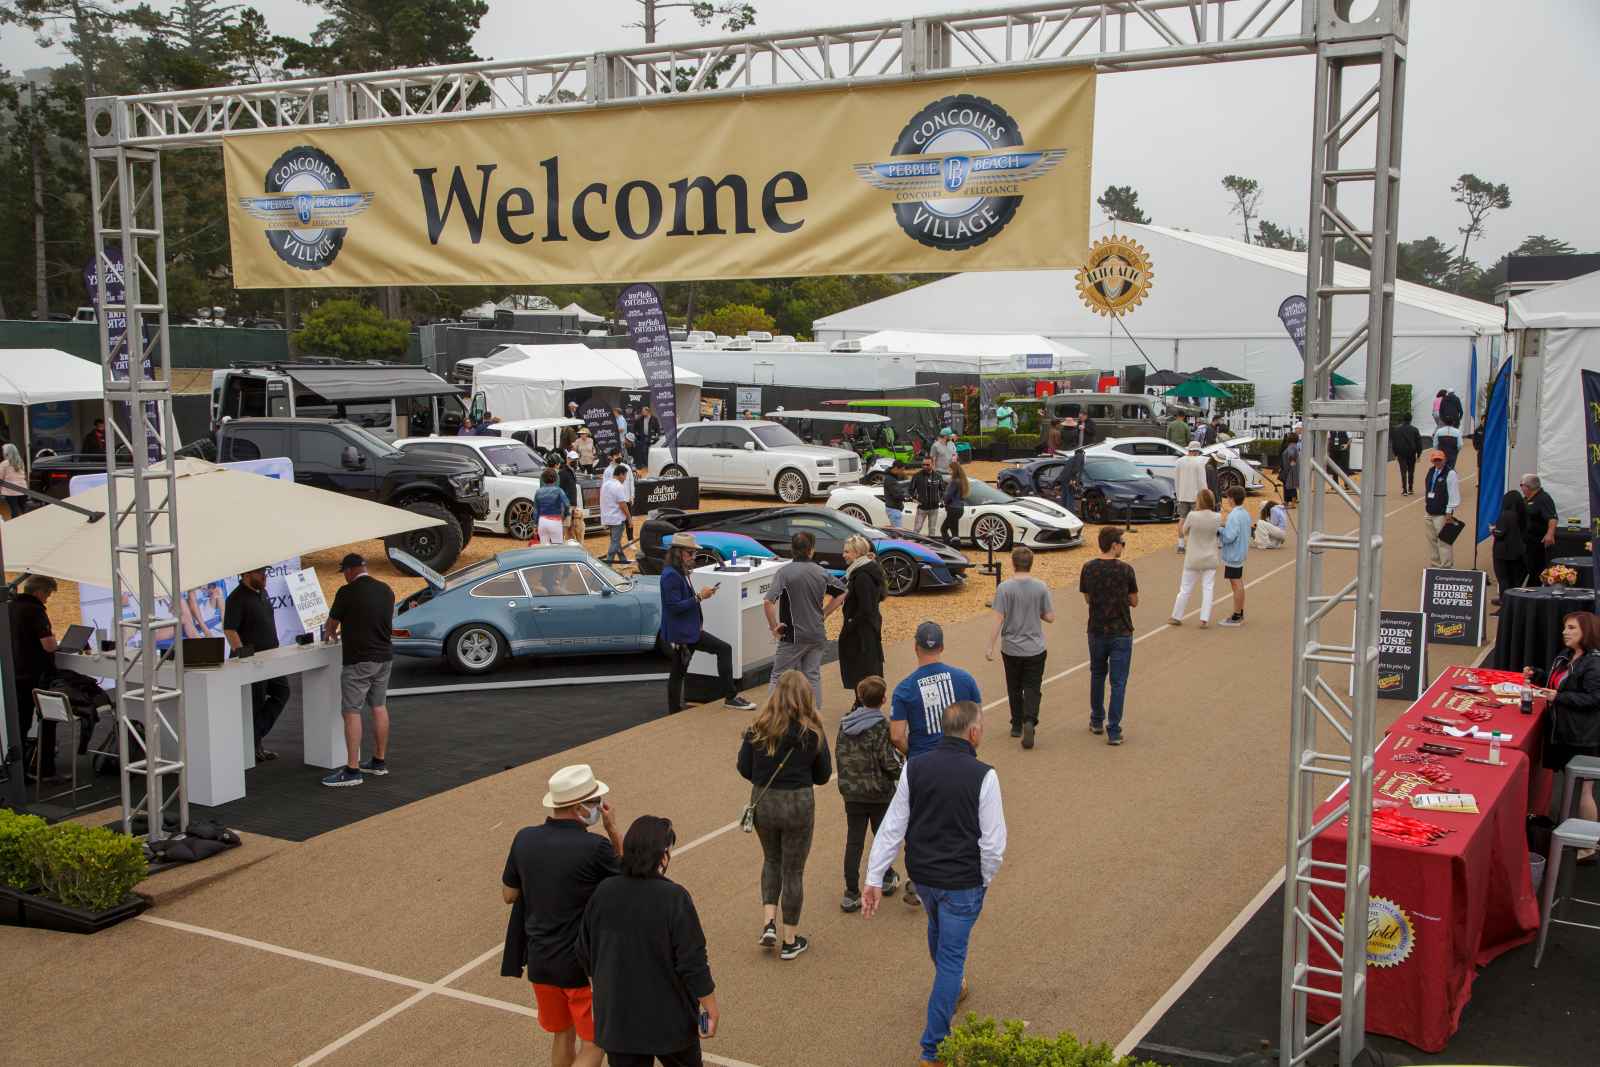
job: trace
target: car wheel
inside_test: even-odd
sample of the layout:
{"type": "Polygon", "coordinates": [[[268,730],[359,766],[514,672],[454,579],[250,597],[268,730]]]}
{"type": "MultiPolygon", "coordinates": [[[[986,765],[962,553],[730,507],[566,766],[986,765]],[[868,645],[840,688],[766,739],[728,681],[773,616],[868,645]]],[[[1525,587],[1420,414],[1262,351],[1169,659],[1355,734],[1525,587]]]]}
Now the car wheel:
{"type": "Polygon", "coordinates": [[[694,568],[717,565],[723,562],[723,556],[717,550],[701,548],[696,550],[691,558],[694,568]]]}
{"type": "Polygon", "coordinates": [[[463,549],[470,543],[475,532],[475,523],[471,516],[465,519],[458,518],[458,524],[462,532],[462,545],[463,549]]]}
{"type": "Polygon", "coordinates": [[[868,471],[861,479],[861,484],[868,486],[873,486],[881,484],[883,480],[883,471],[868,471]]]}
{"type": "Polygon", "coordinates": [[[841,513],[855,519],[860,522],[869,526],[873,524],[867,512],[862,506],[855,504],[846,504],[837,508],[841,513]]]}
{"type": "Polygon", "coordinates": [[[810,497],[809,485],[805,477],[800,471],[790,468],[780,472],[775,483],[775,491],[780,500],[788,504],[802,503],[810,497]]]}
{"type": "Polygon", "coordinates": [[[971,534],[978,547],[994,551],[1003,551],[1011,548],[1014,538],[1011,526],[1003,516],[989,514],[978,517],[972,525],[971,534]]]}
{"type": "Polygon", "coordinates": [[[918,570],[916,565],[909,557],[902,553],[886,553],[878,561],[885,574],[887,593],[892,596],[904,596],[913,592],[916,588],[918,580],[918,570]]]}
{"type": "Polygon", "coordinates": [[[688,477],[686,470],[677,464],[669,464],[662,469],[659,475],[662,478],[684,478],[688,477]]]}
{"type": "MultiPolygon", "coordinates": [[[[450,568],[459,556],[463,543],[461,528],[455,516],[443,505],[430,500],[414,500],[403,505],[404,509],[418,515],[437,520],[437,524],[404,533],[392,535],[384,539],[386,547],[398,548],[410,554],[427,567],[442,574],[450,568]]],[[[405,568],[401,567],[402,572],[409,573],[405,568]]]]}
{"type": "Polygon", "coordinates": [[[1237,471],[1230,468],[1219,471],[1218,476],[1218,486],[1221,493],[1225,494],[1235,487],[1243,488],[1245,483],[1242,475],[1237,471]]]}
{"type": "Polygon", "coordinates": [[[1105,522],[1107,511],[1105,498],[1098,492],[1084,497],[1081,503],[1082,517],[1085,521],[1099,524],[1105,522]]]}
{"type": "Polygon", "coordinates": [[[1020,483],[1011,479],[1003,479],[997,483],[997,488],[1015,499],[1025,495],[1020,483]]]}
{"type": "Polygon", "coordinates": [[[534,505],[529,499],[519,498],[508,505],[505,512],[505,526],[510,537],[525,541],[532,540],[537,531],[537,522],[534,505]]]}
{"type": "Polygon", "coordinates": [[[482,675],[493,671],[506,656],[506,641],[494,627],[479,623],[469,623],[458,628],[450,634],[445,646],[447,658],[452,669],[459,673],[467,675],[482,675]]]}

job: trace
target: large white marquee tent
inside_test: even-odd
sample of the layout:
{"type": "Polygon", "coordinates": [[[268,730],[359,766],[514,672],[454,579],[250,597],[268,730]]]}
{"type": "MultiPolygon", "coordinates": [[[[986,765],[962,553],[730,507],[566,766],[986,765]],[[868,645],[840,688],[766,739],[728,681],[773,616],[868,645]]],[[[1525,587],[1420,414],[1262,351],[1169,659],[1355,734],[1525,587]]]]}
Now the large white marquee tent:
{"type": "MultiPolygon", "coordinates": [[[[566,391],[599,388],[642,390],[647,385],[638,354],[632,349],[592,349],[580,344],[555,345],[508,345],[486,358],[474,368],[472,392],[484,392],[489,412],[506,420],[564,416],[566,391]]],[[[702,375],[679,366],[675,374],[676,409],[694,418],[699,409],[702,375]]]]}
{"type": "MultiPolygon", "coordinates": [[[[1256,383],[1258,409],[1288,411],[1292,384],[1301,377],[1301,359],[1276,314],[1283,298],[1305,292],[1306,254],[1260,247],[1229,239],[1153,226],[1119,223],[1116,231],[1139,242],[1151,257],[1154,281],[1150,294],[1123,322],[1156,368],[1188,372],[1212,365],[1256,383]]],[[[1089,354],[1102,368],[1113,369],[1145,361],[1119,325],[1087,309],[1077,294],[1073,270],[963,273],[817,320],[813,332],[819,340],[863,339],[880,331],[992,334],[1001,331],[1037,334],[1089,354]]],[[[1503,326],[1503,312],[1497,307],[1401,281],[1396,287],[1393,382],[1413,385],[1414,411],[1426,430],[1431,398],[1440,387],[1457,391],[1471,413],[1472,359],[1476,347],[1478,390],[1483,390],[1503,326]]],[[[1367,271],[1340,265],[1334,277],[1339,286],[1366,286],[1367,271]]],[[[1356,302],[1341,302],[1350,320],[1336,319],[1336,331],[1355,328],[1356,302]]],[[[1359,358],[1342,366],[1341,374],[1360,381],[1359,358]]],[[[1110,223],[1095,228],[1095,237],[1110,234],[1110,223]]]]}
{"type": "Polygon", "coordinates": [[[1508,304],[1507,327],[1515,339],[1516,373],[1520,381],[1511,418],[1511,451],[1507,469],[1507,489],[1524,473],[1536,472],[1555,502],[1562,526],[1575,517],[1586,529],[1589,512],[1584,414],[1580,370],[1600,371],[1600,271],[1512,298],[1508,304]]]}

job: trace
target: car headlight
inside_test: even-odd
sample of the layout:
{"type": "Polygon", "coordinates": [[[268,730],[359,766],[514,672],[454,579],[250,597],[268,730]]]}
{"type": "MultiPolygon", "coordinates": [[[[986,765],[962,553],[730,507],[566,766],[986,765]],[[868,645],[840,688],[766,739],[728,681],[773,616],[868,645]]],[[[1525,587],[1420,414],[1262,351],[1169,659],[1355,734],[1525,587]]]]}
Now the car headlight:
{"type": "Polygon", "coordinates": [[[819,467],[830,467],[834,466],[834,460],[830,459],[818,459],[815,464],[819,467]]]}
{"type": "Polygon", "coordinates": [[[472,473],[457,473],[449,476],[449,480],[452,485],[461,490],[470,492],[475,491],[479,483],[479,476],[472,473]]]}

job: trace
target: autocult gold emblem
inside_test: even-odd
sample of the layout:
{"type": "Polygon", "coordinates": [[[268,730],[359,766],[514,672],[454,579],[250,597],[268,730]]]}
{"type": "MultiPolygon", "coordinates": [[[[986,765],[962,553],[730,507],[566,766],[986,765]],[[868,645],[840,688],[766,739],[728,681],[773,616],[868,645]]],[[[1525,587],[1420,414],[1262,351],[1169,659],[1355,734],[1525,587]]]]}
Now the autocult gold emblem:
{"type": "Polygon", "coordinates": [[[1112,235],[1097,241],[1091,248],[1084,264],[1076,273],[1077,289],[1085,304],[1097,313],[1121,316],[1131,312],[1143,299],[1152,286],[1153,273],[1149,256],[1140,244],[1127,237],[1112,235]]]}

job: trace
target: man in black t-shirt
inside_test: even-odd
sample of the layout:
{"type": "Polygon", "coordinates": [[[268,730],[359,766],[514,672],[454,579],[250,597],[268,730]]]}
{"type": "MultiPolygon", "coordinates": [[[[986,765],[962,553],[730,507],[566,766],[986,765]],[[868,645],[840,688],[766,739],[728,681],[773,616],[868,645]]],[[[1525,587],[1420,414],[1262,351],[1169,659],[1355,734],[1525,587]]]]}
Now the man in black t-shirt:
{"type": "MultiPolygon", "coordinates": [[[[231,650],[237,652],[241,646],[249,646],[254,653],[279,648],[274,608],[266,591],[267,571],[264,567],[241,573],[239,585],[230,593],[225,603],[223,621],[224,636],[231,650]]],[[[261,762],[276,759],[276,753],[264,748],[262,742],[281,714],[290,696],[290,685],[285,676],[252,683],[251,689],[256,761],[261,762]]]]}
{"type": "Polygon", "coordinates": [[[527,979],[532,985],[539,1026],[553,1037],[552,1064],[599,1067],[604,1053],[596,1044],[590,981],[575,951],[579,930],[590,897],[602,882],[621,873],[619,859],[623,843],[611,805],[605,799],[609,787],[595,778],[588,764],[563,767],[551,776],[543,805],[552,812],[542,824],[521,829],[514,838],[502,876],[502,899],[521,913],[522,930],[509,930],[502,974],[515,977],[525,966],[527,979]],[[605,838],[586,831],[597,823],[604,825],[605,838]]]}
{"type": "Polygon", "coordinates": [[[342,640],[341,698],[347,747],[347,764],[321,780],[323,785],[333,787],[362,785],[365,774],[387,775],[386,757],[389,729],[386,695],[393,657],[391,635],[395,601],[392,589],[368,574],[364,557],[351,551],[340,561],[346,584],[339,589],[330,608],[327,628],[328,640],[342,640]],[[365,707],[371,707],[374,737],[374,754],[371,760],[361,763],[362,713],[365,707]]]}
{"type": "Polygon", "coordinates": [[[1101,556],[1085,564],[1080,574],[1080,587],[1088,606],[1087,632],[1090,661],[1090,731],[1096,734],[1105,732],[1109,745],[1122,744],[1121,725],[1126,684],[1130,668],[1134,629],[1130,610],[1138,605],[1138,587],[1134,568],[1120,560],[1124,550],[1122,530],[1106,525],[1099,530],[1098,540],[1101,556]],[[1105,703],[1105,688],[1108,675],[1110,683],[1109,715],[1105,703]]]}
{"type": "MultiPolygon", "coordinates": [[[[10,621],[18,720],[24,735],[35,716],[33,689],[47,687],[55,672],[54,655],[57,644],[45,605],[58,586],[52,578],[34,574],[24,581],[20,593],[10,603],[10,621]]],[[[40,720],[38,742],[40,746],[39,775],[47,780],[56,778],[56,722],[40,720]]],[[[31,767],[25,772],[31,775],[31,767]]]]}
{"type": "Polygon", "coordinates": [[[1530,584],[1536,586],[1540,585],[1540,575],[1547,565],[1549,549],[1554,546],[1558,517],[1553,498],[1543,489],[1540,478],[1534,474],[1524,474],[1519,481],[1519,487],[1527,503],[1523,541],[1530,584]]]}

